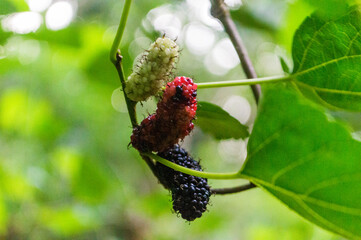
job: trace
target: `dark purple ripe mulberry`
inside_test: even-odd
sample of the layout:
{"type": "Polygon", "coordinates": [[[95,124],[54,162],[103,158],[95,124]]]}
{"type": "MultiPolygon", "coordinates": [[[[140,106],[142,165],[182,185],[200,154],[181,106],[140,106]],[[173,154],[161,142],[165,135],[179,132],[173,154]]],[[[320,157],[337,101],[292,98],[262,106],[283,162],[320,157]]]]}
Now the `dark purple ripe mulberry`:
{"type": "MultiPolygon", "coordinates": [[[[189,221],[192,221],[202,216],[203,212],[205,212],[208,204],[211,193],[208,184],[207,179],[189,175],[176,171],[157,162],[156,166],[160,183],[172,192],[173,209],[185,219],[189,221]]],[[[198,161],[195,161],[184,149],[179,147],[179,145],[175,145],[174,147],[164,152],[157,154],[160,156],[179,165],[195,170],[202,171],[202,169],[198,161]]]]}

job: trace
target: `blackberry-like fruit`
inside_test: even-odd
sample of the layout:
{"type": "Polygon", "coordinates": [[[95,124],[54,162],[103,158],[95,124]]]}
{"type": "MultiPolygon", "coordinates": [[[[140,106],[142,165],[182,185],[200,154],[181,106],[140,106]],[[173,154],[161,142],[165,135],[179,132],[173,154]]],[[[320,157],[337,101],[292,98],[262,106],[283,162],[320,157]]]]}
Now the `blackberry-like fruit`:
{"type": "Polygon", "coordinates": [[[154,43],[152,43],[149,49],[142,54],[139,63],[136,64],[133,69],[133,73],[127,78],[125,92],[130,99],[134,101],[143,101],[152,96],[156,95],[166,83],[171,80],[170,76],[174,68],[179,56],[179,47],[174,41],[166,37],[162,37],[157,39],[154,43]]]}
{"type": "Polygon", "coordinates": [[[132,145],[137,149],[144,152],[149,151],[161,152],[166,150],[188,135],[194,127],[192,121],[195,117],[197,108],[196,93],[197,86],[191,78],[183,77],[176,77],[172,82],[168,83],[164,91],[162,99],[157,105],[156,113],[143,120],[140,125],[134,128],[131,138],[132,145]]]}
{"type": "MultiPolygon", "coordinates": [[[[173,209],[182,216],[181,217],[189,221],[192,221],[202,216],[203,212],[205,212],[208,204],[211,193],[206,179],[189,175],[176,171],[157,162],[156,167],[160,183],[172,192],[173,209]]],[[[196,161],[182,148],[176,145],[174,147],[164,152],[157,154],[160,156],[179,165],[195,170],[202,171],[200,164],[196,161]]]]}

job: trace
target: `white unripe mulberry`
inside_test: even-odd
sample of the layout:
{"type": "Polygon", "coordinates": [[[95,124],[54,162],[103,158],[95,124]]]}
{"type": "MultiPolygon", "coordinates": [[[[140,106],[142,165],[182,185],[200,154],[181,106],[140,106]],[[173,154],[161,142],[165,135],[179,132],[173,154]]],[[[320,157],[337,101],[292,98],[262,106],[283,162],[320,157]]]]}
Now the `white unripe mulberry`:
{"type": "Polygon", "coordinates": [[[133,73],[127,78],[125,92],[129,98],[134,101],[143,101],[152,96],[156,95],[166,83],[172,80],[171,74],[178,60],[179,54],[179,47],[174,41],[166,37],[162,37],[157,39],[154,43],[152,43],[149,49],[143,53],[138,63],[133,68],[133,73]]]}

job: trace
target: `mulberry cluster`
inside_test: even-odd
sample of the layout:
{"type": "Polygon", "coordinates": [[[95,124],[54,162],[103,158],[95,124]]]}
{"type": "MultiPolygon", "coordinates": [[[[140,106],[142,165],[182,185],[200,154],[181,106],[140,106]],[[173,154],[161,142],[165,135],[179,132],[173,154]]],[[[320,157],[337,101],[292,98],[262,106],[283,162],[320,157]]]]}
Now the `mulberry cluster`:
{"type": "Polygon", "coordinates": [[[147,51],[144,52],[140,59],[140,62],[133,68],[133,73],[127,78],[125,92],[129,98],[134,101],[143,101],[152,96],[157,94],[165,84],[171,80],[170,77],[171,73],[174,68],[179,56],[179,47],[174,41],[166,37],[162,37],[157,39],[150,47],[147,51]]]}
{"type": "MultiPolygon", "coordinates": [[[[158,174],[159,182],[172,192],[173,209],[185,219],[189,221],[192,221],[202,216],[203,212],[205,212],[209,202],[210,192],[210,187],[208,186],[207,179],[189,175],[176,171],[159,163],[155,163],[158,174]]],[[[188,154],[185,150],[176,145],[174,147],[164,152],[157,154],[160,156],[179,165],[195,170],[202,171],[200,164],[192,158],[188,154]]]]}
{"type": "Polygon", "coordinates": [[[157,109],[155,114],[151,115],[142,121],[140,125],[134,128],[131,138],[132,145],[137,149],[144,152],[149,151],[162,152],[170,148],[180,140],[189,134],[194,127],[192,121],[195,117],[197,108],[196,93],[197,86],[191,78],[183,77],[176,77],[172,82],[168,83],[164,91],[162,99],[157,105],[157,109]]]}

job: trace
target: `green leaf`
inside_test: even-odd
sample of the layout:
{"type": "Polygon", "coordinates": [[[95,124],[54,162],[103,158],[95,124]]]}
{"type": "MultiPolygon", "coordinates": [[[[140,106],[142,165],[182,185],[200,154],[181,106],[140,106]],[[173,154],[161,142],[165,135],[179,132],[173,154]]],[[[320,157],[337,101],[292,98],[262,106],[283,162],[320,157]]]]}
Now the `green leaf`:
{"type": "Polygon", "coordinates": [[[293,50],[294,70],[293,74],[297,84],[304,88],[308,88],[324,102],[335,107],[353,111],[361,111],[361,73],[360,69],[361,63],[361,15],[358,7],[352,7],[346,14],[327,20],[316,13],[305,20],[294,36],[293,50]]]}
{"type": "Polygon", "coordinates": [[[310,221],[324,228],[352,239],[361,239],[361,171],[361,142],[354,140],[346,127],[330,119],[320,107],[302,96],[294,90],[287,89],[281,85],[276,85],[276,87],[264,88],[264,95],[251,137],[248,146],[248,158],[241,171],[242,175],[271,193],[289,207],[310,221]]]}
{"type": "Polygon", "coordinates": [[[220,107],[214,104],[200,101],[199,103],[198,101],[197,118],[195,124],[200,127],[203,131],[212,135],[217,139],[228,139],[233,138],[237,139],[241,138],[243,139],[249,136],[248,127],[242,124],[236,119],[229,114],[229,113],[225,111],[220,107]]]}
{"type": "Polygon", "coordinates": [[[284,72],[289,74],[290,73],[291,73],[290,69],[287,63],[283,57],[278,57],[280,58],[280,62],[283,70],[284,72]]]}

